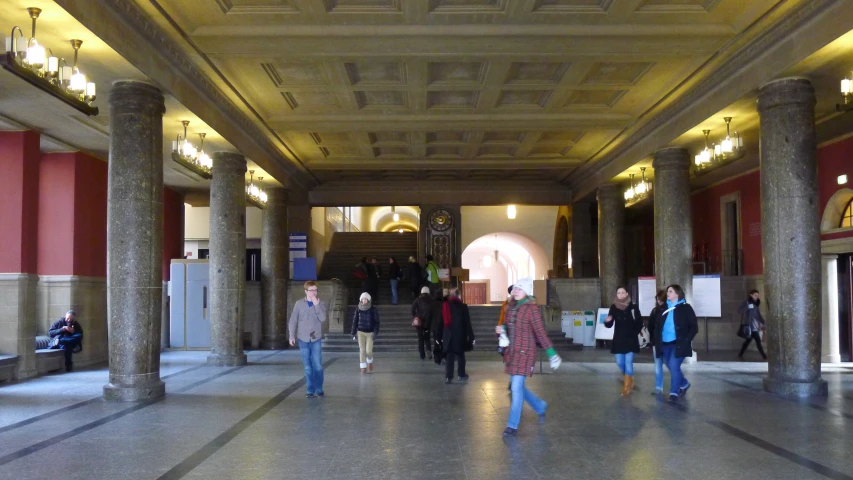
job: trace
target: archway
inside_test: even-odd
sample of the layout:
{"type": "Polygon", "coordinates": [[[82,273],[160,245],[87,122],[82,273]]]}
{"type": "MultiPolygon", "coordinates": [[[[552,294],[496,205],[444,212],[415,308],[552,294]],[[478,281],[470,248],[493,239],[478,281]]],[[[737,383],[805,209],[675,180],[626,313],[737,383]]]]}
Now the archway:
{"type": "Polygon", "coordinates": [[[536,279],[544,279],[547,273],[549,262],[544,249],[537,243],[531,239],[521,234],[505,232],[496,232],[479,237],[466,246],[462,254],[462,268],[469,269],[469,280],[474,281],[482,281],[487,283],[487,296],[491,302],[503,301],[506,297],[507,288],[520,278],[530,276],[536,279]]]}
{"type": "Polygon", "coordinates": [[[839,228],[844,210],[853,197],[853,190],[846,188],[842,188],[833,194],[828,201],[822,216],[820,228],[822,233],[828,232],[839,228]]]}

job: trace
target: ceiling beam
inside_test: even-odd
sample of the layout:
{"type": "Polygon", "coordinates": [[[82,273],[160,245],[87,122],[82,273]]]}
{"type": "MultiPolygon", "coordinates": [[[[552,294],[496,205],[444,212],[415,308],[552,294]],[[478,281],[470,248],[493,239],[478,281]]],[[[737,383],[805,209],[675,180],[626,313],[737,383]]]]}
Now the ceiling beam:
{"type": "Polygon", "coordinates": [[[432,181],[420,181],[396,182],[390,185],[378,185],[374,182],[366,181],[334,185],[322,185],[309,192],[309,203],[313,206],[378,206],[389,205],[450,204],[471,206],[515,204],[526,205],[570,205],[572,196],[570,190],[564,186],[548,182],[488,182],[456,181],[452,182],[432,181]]]}
{"type": "Polygon", "coordinates": [[[660,102],[633,126],[621,134],[583,166],[574,171],[567,179],[576,200],[587,198],[600,186],[643,158],[663,147],[713,114],[733,103],[850,30],[849,18],[853,18],[853,2],[840,2],[828,0],[815,0],[794,5],[785,2],[761,19],[751,28],[660,102]]]}
{"type": "Polygon", "coordinates": [[[285,144],[277,140],[273,131],[263,127],[263,119],[246,113],[249,106],[236,104],[233,99],[240,96],[234,91],[222,91],[220,79],[212,78],[196,64],[192,54],[187,53],[188,47],[175,40],[153,19],[132,0],[55,0],[59,5],[167,92],[171,94],[241,152],[280,181],[288,179],[304,190],[312,187],[318,183],[285,144]]]}

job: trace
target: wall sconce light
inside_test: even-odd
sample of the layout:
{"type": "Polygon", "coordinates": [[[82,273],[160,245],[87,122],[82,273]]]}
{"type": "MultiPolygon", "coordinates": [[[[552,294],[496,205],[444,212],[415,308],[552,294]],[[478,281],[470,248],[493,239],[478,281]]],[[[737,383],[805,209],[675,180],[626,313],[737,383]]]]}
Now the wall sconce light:
{"type": "Polygon", "coordinates": [[[512,220],[516,218],[517,213],[516,206],[514,205],[509,205],[507,208],[507,218],[512,220]]]}

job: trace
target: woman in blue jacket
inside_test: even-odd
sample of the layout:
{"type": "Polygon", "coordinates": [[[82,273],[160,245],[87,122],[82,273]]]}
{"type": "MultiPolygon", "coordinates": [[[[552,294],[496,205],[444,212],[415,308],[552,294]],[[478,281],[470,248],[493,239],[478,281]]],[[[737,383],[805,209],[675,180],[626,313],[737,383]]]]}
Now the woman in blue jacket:
{"type": "Polygon", "coordinates": [[[666,309],[662,310],[657,320],[654,339],[655,355],[660,358],[670,371],[671,375],[670,393],[669,400],[676,401],[685,394],[691,385],[683,375],[681,366],[685,358],[692,356],[692,341],[698,332],[698,325],[696,316],[692,307],[686,303],[684,292],[680,285],[672,284],[666,288],[666,309]]]}

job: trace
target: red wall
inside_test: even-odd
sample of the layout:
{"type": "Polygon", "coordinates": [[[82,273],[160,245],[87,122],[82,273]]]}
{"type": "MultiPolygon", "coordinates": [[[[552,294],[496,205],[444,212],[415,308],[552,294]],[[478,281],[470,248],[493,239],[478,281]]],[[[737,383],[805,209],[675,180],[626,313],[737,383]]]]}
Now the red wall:
{"type": "Polygon", "coordinates": [[[107,163],[82,153],[45,154],[41,160],[38,236],[38,273],[42,275],[75,275],[102,278],[106,276],[106,221],[107,199],[107,163]]]}
{"type": "Polygon", "coordinates": [[[760,190],[760,173],[756,171],[708,188],[691,196],[694,245],[706,247],[710,272],[722,271],[721,222],[720,201],[721,197],[740,191],[741,211],[741,228],[744,275],[760,275],[763,271],[763,261],[761,239],[760,190]]]}
{"type": "Polygon", "coordinates": [[[164,188],[164,218],[163,239],[164,243],[163,254],[163,276],[164,280],[170,280],[170,267],[171,259],[180,259],[184,258],[184,217],[185,213],[184,198],[182,194],[168,188],[164,188]]]}
{"type": "Polygon", "coordinates": [[[0,206],[0,273],[35,273],[37,266],[38,190],[39,184],[39,134],[31,131],[23,132],[0,132],[0,191],[2,195],[0,206]]]}
{"type": "MultiPolygon", "coordinates": [[[[832,195],[842,188],[853,189],[853,136],[832,144],[824,146],[818,150],[818,172],[819,194],[820,214],[822,215],[832,195]],[[848,185],[837,185],[837,177],[843,174],[848,174],[848,185]]],[[[822,235],[822,240],[853,237],[853,231],[822,235]]]]}

